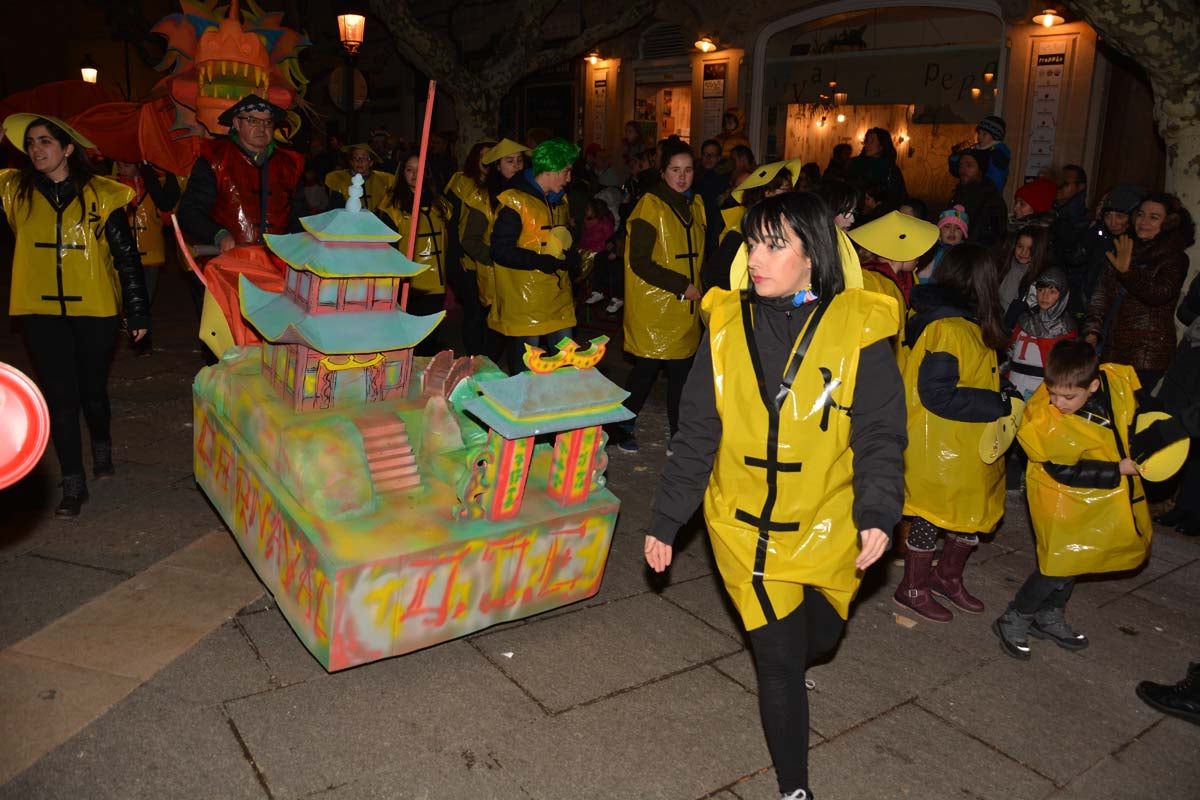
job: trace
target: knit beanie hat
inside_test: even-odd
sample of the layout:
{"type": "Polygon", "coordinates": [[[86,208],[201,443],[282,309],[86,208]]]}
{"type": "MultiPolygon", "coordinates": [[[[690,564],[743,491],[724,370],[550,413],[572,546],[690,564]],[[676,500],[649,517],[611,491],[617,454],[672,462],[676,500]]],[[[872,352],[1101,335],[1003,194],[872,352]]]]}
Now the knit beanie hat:
{"type": "Polygon", "coordinates": [[[965,238],[968,234],[969,218],[963,205],[957,204],[952,208],[946,209],[939,214],[938,227],[939,229],[946,226],[957,226],[962,232],[965,238]]]}
{"type": "Polygon", "coordinates": [[[981,120],[976,127],[977,130],[981,130],[989,134],[997,141],[1003,141],[1006,131],[1006,123],[1001,117],[993,115],[988,115],[981,120]]]}
{"type": "Polygon", "coordinates": [[[1031,206],[1036,214],[1041,214],[1050,210],[1053,206],[1057,192],[1057,184],[1052,180],[1045,177],[1039,177],[1026,183],[1017,189],[1014,195],[1015,199],[1022,199],[1031,206]]]}
{"type": "Polygon", "coordinates": [[[1145,197],[1145,192],[1139,187],[1128,184],[1120,184],[1112,189],[1104,200],[1103,211],[1115,211],[1130,214],[1137,208],[1145,197]]]}

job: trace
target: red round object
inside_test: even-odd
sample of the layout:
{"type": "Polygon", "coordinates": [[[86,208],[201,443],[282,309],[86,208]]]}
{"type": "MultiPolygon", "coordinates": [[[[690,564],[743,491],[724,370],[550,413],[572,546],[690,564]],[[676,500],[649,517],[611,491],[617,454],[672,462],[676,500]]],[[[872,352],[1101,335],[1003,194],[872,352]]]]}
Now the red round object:
{"type": "Polygon", "coordinates": [[[43,395],[30,378],[10,365],[0,362],[0,490],[13,485],[31,471],[40,459],[48,444],[50,431],[49,411],[43,395]]]}

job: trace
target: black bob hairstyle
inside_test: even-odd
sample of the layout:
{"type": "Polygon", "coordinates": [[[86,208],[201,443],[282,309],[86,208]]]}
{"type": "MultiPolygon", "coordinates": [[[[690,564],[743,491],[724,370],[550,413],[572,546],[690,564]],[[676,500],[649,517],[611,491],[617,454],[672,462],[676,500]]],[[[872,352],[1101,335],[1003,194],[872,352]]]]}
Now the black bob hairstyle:
{"type": "Polygon", "coordinates": [[[763,200],[747,210],[742,227],[747,246],[753,248],[755,244],[786,239],[785,231],[790,230],[801,242],[812,263],[811,290],[822,298],[831,298],[845,289],[845,281],[839,255],[837,235],[831,210],[824,200],[815,194],[806,192],[787,192],[763,200]]]}

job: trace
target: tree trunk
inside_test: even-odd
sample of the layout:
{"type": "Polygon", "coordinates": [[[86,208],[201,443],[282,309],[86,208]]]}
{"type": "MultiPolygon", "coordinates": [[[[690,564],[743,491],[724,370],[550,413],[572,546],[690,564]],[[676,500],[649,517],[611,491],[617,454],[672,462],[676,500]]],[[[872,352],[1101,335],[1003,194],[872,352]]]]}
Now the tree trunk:
{"type": "Polygon", "coordinates": [[[467,98],[456,98],[456,111],[459,125],[457,147],[460,164],[464,162],[469,150],[476,142],[484,140],[496,141],[500,138],[498,134],[499,130],[500,102],[499,98],[490,92],[478,92],[467,98]]]}

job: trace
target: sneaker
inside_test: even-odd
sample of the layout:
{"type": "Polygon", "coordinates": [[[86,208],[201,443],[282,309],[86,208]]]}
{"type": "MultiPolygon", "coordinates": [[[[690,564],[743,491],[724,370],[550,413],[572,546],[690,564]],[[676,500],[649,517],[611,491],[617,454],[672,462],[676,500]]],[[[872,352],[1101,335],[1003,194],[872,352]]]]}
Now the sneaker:
{"type": "Polygon", "coordinates": [[[791,792],[785,793],[781,795],[781,800],[812,800],[813,797],[810,793],[803,789],[798,789],[791,792]]]}
{"type": "Polygon", "coordinates": [[[674,452],[669,443],[665,450],[667,458],[674,456],[674,452]]]}
{"type": "Polygon", "coordinates": [[[1085,649],[1090,643],[1085,635],[1076,631],[1066,622],[1063,608],[1049,608],[1038,612],[1035,616],[1029,630],[1029,634],[1040,639],[1050,639],[1064,649],[1075,651],[1085,649]]]}
{"type": "Polygon", "coordinates": [[[61,484],[63,491],[63,495],[60,503],[54,512],[57,517],[64,518],[70,518],[77,517],[80,513],[82,504],[89,498],[84,474],[64,475],[61,484]]]}
{"type": "Polygon", "coordinates": [[[115,476],[115,466],[113,462],[112,442],[92,442],[92,448],[94,477],[99,480],[115,476]]]}
{"type": "Polygon", "coordinates": [[[604,298],[604,293],[597,291],[592,291],[588,297],[584,301],[586,305],[593,305],[603,300],[604,298]]]}
{"type": "Polygon", "coordinates": [[[624,301],[619,298],[613,298],[612,300],[606,308],[606,312],[610,314],[615,314],[623,307],[624,301]]]}
{"type": "Polygon", "coordinates": [[[1033,620],[1031,616],[1022,614],[1010,608],[1000,617],[993,622],[992,629],[999,640],[1002,650],[1011,657],[1022,660],[1028,660],[1031,656],[1031,649],[1027,640],[1027,635],[1030,631],[1033,620]]]}
{"type": "Polygon", "coordinates": [[[630,436],[619,443],[617,446],[620,451],[633,454],[639,452],[639,447],[636,439],[630,436]]]}

